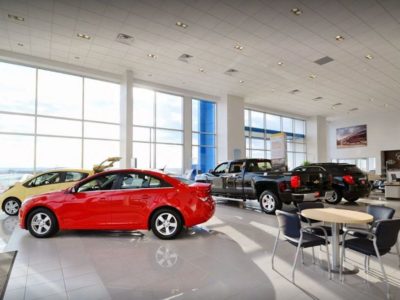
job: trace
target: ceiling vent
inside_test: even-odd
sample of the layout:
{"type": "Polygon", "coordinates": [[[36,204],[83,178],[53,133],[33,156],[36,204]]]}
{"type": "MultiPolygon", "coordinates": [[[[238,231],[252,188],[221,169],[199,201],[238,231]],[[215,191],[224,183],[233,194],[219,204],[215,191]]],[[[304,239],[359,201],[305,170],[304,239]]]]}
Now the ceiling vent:
{"type": "Polygon", "coordinates": [[[131,36],[126,34],[120,33],[117,36],[116,41],[123,44],[128,45],[132,45],[133,41],[134,41],[134,37],[131,36]]]}
{"type": "Polygon", "coordinates": [[[289,92],[289,93],[293,95],[297,94],[301,91],[297,89],[295,89],[289,92]]]}
{"type": "Polygon", "coordinates": [[[238,72],[238,70],[231,68],[232,69],[228,69],[228,70],[223,73],[230,76],[231,76],[236,73],[238,72]]]}
{"type": "Polygon", "coordinates": [[[334,61],[331,57],[327,56],[323,57],[315,61],[314,62],[319,65],[323,65],[328,63],[334,61]]]}
{"type": "Polygon", "coordinates": [[[319,101],[323,100],[323,97],[319,97],[321,96],[311,99],[314,101],[319,101]]]}
{"type": "Polygon", "coordinates": [[[193,58],[193,56],[188,54],[183,54],[177,58],[179,59],[177,60],[187,63],[189,62],[189,59],[193,58]]]}

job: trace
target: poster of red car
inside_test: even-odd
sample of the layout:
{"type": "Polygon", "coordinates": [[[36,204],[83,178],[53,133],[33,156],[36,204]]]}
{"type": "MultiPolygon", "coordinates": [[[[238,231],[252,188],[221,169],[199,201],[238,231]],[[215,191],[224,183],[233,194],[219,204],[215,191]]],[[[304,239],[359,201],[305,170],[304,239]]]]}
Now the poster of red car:
{"type": "Polygon", "coordinates": [[[359,125],[357,126],[348,127],[342,128],[337,128],[336,131],[336,138],[337,148],[343,148],[354,147],[367,146],[367,125],[359,125]]]}

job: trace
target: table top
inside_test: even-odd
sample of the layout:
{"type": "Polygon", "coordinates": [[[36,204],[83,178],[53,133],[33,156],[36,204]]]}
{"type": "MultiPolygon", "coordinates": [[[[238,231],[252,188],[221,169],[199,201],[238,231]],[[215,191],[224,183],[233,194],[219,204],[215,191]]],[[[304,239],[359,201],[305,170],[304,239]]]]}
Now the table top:
{"type": "Polygon", "coordinates": [[[365,224],[373,221],[373,216],[369,214],[361,212],[349,210],[342,209],[328,208],[319,208],[317,209],[306,209],[301,211],[301,215],[307,218],[331,223],[354,224],[365,224]]]}

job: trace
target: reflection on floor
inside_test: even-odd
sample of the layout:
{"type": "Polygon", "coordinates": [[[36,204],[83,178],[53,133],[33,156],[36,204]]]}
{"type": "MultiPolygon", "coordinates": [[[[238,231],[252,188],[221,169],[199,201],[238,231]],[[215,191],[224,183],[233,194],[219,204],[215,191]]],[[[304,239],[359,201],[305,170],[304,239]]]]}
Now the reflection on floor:
{"type": "MultiPolygon", "coordinates": [[[[19,250],[4,299],[291,299],[382,299],[386,297],[386,290],[376,261],[372,259],[369,276],[362,271],[355,275],[346,275],[344,282],[340,282],[337,274],[329,281],[327,272],[320,268],[318,259],[316,264],[311,264],[311,249],[305,250],[305,265],[299,264],[296,274],[296,284],[290,283],[290,272],[296,248],[281,242],[275,263],[276,271],[272,270],[270,261],[273,244],[277,232],[276,217],[261,213],[257,201],[244,202],[219,200],[216,214],[208,223],[186,230],[177,241],[161,241],[148,231],[144,236],[128,233],[92,232],[62,232],[52,239],[34,239],[28,232],[17,227],[16,217],[7,217],[2,213],[0,217],[0,245],[3,251],[19,250]]],[[[391,299],[400,299],[400,279],[399,262],[396,254],[392,253],[382,257],[390,280],[391,299]]],[[[400,217],[400,201],[361,200],[352,205],[341,204],[337,207],[363,211],[368,203],[390,205],[397,209],[396,217],[400,217]]],[[[363,268],[363,257],[348,250],[347,263],[363,268]]],[[[316,248],[316,256],[324,259],[325,255],[316,248]]],[[[292,205],[284,209],[294,209],[292,205]]]]}

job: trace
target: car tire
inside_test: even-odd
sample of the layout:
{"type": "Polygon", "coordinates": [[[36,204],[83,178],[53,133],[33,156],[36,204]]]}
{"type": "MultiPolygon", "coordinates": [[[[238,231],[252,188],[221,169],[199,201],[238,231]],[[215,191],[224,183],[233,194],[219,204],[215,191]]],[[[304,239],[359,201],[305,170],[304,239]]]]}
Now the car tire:
{"type": "Polygon", "coordinates": [[[161,209],[156,211],[153,215],[151,219],[151,228],[154,234],[159,238],[164,240],[168,240],[176,238],[179,235],[183,228],[183,221],[181,215],[176,211],[172,209],[167,208],[161,209]]]}
{"type": "Polygon", "coordinates": [[[346,198],[345,196],[345,200],[351,203],[355,202],[360,198],[358,197],[351,197],[353,198],[348,197],[346,198]]]}
{"type": "Polygon", "coordinates": [[[49,210],[45,208],[38,208],[29,213],[27,221],[27,227],[29,231],[34,237],[41,238],[47,238],[52,236],[58,232],[58,223],[56,218],[54,214],[49,210]]]}
{"type": "Polygon", "coordinates": [[[325,199],[325,203],[326,202],[329,204],[337,204],[341,202],[343,196],[341,191],[335,189],[333,192],[332,197],[328,199],[325,199]]]}
{"type": "Polygon", "coordinates": [[[282,207],[282,203],[280,199],[273,193],[269,191],[265,191],[259,196],[259,201],[261,209],[264,213],[270,214],[274,214],[276,210],[280,210],[282,207]]]}
{"type": "Polygon", "coordinates": [[[9,197],[11,198],[7,198],[3,203],[3,207],[2,208],[5,213],[10,216],[14,216],[18,215],[19,209],[21,205],[21,204],[20,200],[14,197],[9,197]]]}

